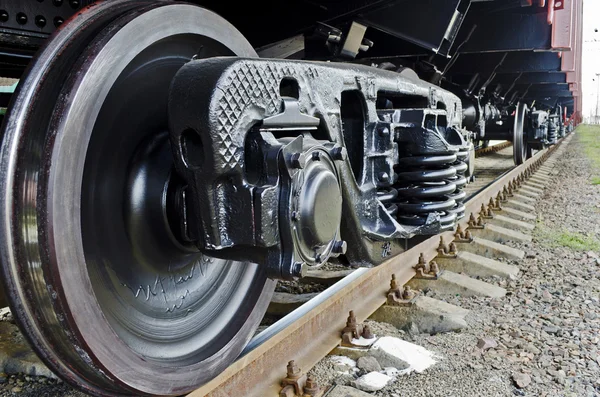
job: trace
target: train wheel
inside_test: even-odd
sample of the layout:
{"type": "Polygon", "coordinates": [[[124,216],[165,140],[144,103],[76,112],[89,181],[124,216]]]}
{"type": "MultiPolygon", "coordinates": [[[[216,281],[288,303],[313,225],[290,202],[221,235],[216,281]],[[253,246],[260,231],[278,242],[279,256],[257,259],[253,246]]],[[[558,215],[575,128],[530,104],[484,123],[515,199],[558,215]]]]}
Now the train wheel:
{"type": "Polygon", "coordinates": [[[19,87],[5,121],[0,160],[0,237],[3,279],[15,318],[39,355],[62,378],[94,395],[179,395],[187,393],[218,374],[237,357],[255,331],[270,300],[275,285],[256,264],[227,261],[203,256],[191,245],[177,239],[175,207],[178,178],[173,169],[167,129],[167,94],[172,76],[189,58],[226,55],[257,56],[251,46],[235,28],[212,12],[193,5],[159,1],[119,0],[95,4],[64,25],[43,49],[19,87]]]}
{"type": "Polygon", "coordinates": [[[525,130],[525,116],[527,112],[527,106],[524,104],[518,104],[516,110],[513,128],[513,156],[515,165],[519,165],[523,163],[528,157],[527,138],[525,130]]]}

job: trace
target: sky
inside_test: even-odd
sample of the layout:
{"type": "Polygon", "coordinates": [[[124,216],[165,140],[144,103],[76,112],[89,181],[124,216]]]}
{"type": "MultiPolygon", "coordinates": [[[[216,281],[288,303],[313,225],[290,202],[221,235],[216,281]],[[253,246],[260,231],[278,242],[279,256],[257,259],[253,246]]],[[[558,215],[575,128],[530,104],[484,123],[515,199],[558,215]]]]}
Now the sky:
{"type": "Polygon", "coordinates": [[[598,114],[600,114],[600,106],[598,99],[600,79],[596,74],[600,74],[600,0],[584,0],[583,7],[584,14],[583,17],[583,38],[582,79],[583,101],[583,114],[585,118],[595,114],[597,105],[599,107],[598,114]],[[599,32],[594,32],[596,28],[599,32]]]}

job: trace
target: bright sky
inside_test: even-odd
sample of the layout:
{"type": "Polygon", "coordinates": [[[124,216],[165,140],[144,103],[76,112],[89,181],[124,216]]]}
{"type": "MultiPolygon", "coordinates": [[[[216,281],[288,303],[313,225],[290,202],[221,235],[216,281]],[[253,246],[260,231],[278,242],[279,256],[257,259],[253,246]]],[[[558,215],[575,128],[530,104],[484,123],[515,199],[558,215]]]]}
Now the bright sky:
{"type": "MultiPolygon", "coordinates": [[[[584,13],[583,16],[583,42],[582,75],[583,103],[583,113],[584,117],[594,115],[597,104],[597,100],[599,91],[600,76],[595,76],[600,73],[600,0],[583,0],[584,13]],[[594,32],[596,28],[599,32],[594,32]]],[[[600,105],[598,112],[600,115],[600,105]]]]}

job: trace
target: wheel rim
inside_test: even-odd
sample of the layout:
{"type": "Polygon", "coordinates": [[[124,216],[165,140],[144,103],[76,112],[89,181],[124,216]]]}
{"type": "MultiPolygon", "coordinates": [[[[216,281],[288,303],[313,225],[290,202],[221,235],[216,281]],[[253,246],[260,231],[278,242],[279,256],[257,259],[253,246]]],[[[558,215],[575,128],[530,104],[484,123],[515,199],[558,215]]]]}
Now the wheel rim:
{"type": "Polygon", "coordinates": [[[174,180],[166,124],[166,95],[171,76],[193,55],[208,56],[225,55],[256,56],[252,48],[232,26],[209,11],[191,5],[143,2],[121,1],[87,10],[82,17],[80,31],[58,41],[69,32],[65,28],[52,43],[63,48],[48,47],[30,73],[10,113],[2,150],[3,192],[16,192],[3,197],[2,235],[7,246],[3,251],[3,270],[10,298],[23,329],[44,360],[65,379],[94,394],[140,393],[158,395],[183,394],[214,377],[241,352],[265,311],[274,286],[257,265],[205,258],[175,238],[165,206],[172,195],[174,180]],[[105,26],[86,32],[83,55],[72,49],[77,73],[66,77],[63,87],[53,87],[57,105],[55,111],[28,124],[23,122],[34,100],[51,96],[39,76],[45,74],[46,82],[60,75],[47,52],[68,51],[95,18],[105,26]],[[48,134],[32,135],[45,122],[49,122],[48,134]],[[29,171],[23,175],[15,171],[24,165],[29,171]],[[28,149],[14,151],[27,140],[28,149]],[[19,230],[20,236],[13,240],[12,231],[19,230]]]}
{"type": "Polygon", "coordinates": [[[527,142],[526,135],[524,129],[525,114],[527,110],[525,104],[518,104],[516,109],[514,122],[513,127],[513,149],[514,163],[518,165],[522,164],[527,158],[527,142]]]}

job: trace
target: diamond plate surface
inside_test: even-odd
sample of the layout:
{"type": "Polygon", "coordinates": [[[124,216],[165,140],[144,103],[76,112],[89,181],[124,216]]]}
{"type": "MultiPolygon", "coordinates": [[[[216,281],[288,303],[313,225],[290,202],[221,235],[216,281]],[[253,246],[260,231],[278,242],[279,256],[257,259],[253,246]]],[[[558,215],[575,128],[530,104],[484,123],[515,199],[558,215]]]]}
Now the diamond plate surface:
{"type": "MultiPolygon", "coordinates": [[[[215,141],[216,148],[223,160],[223,166],[227,168],[235,168],[239,166],[243,155],[243,146],[237,145],[232,141],[232,133],[246,108],[252,104],[264,108],[266,117],[279,113],[281,101],[279,93],[279,87],[281,80],[285,77],[293,77],[299,81],[303,71],[285,64],[272,64],[245,62],[234,65],[228,72],[225,84],[221,87],[222,93],[218,103],[217,118],[217,129],[218,137],[215,141]]],[[[310,70],[312,76],[317,70],[310,70]]]]}

